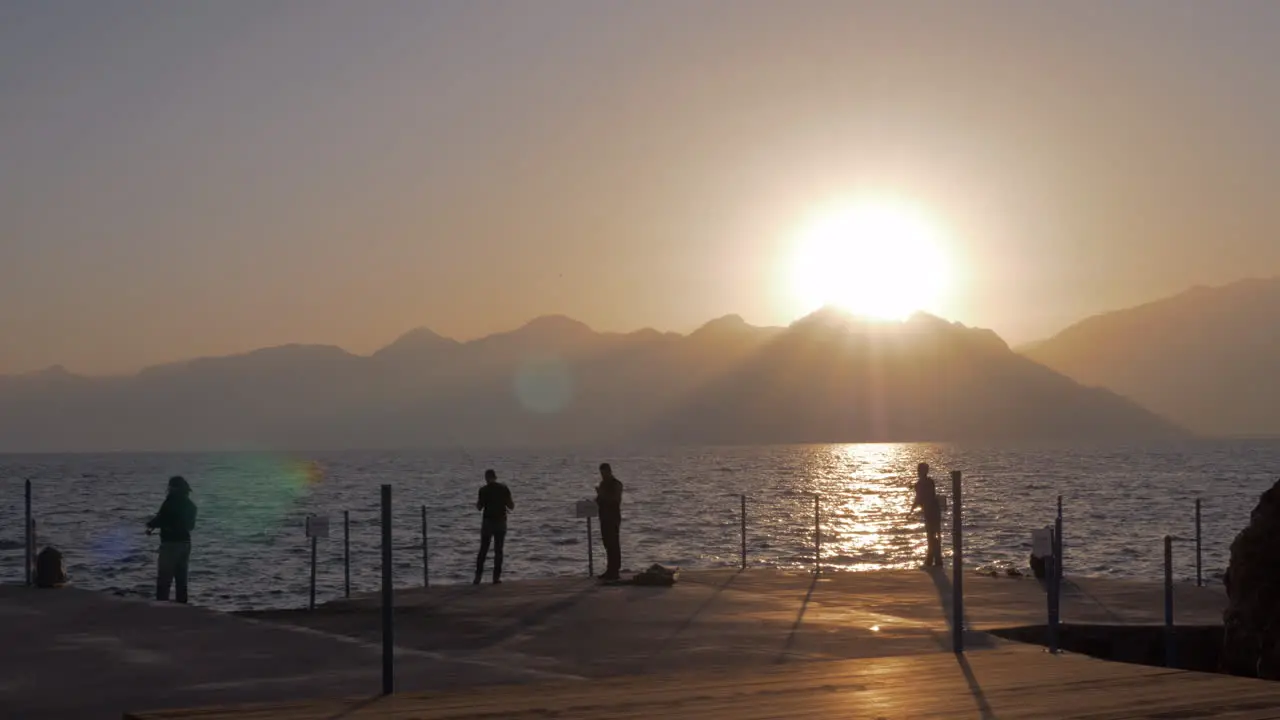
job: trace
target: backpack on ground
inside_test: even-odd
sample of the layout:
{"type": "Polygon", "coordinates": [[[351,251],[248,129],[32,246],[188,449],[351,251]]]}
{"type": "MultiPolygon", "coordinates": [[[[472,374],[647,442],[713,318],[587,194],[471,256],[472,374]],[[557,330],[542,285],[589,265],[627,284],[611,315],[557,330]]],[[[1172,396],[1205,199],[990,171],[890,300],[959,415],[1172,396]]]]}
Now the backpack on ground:
{"type": "Polygon", "coordinates": [[[58,588],[66,584],[67,580],[62,553],[53,547],[46,547],[38,554],[36,562],[35,585],[40,588],[58,588]]]}

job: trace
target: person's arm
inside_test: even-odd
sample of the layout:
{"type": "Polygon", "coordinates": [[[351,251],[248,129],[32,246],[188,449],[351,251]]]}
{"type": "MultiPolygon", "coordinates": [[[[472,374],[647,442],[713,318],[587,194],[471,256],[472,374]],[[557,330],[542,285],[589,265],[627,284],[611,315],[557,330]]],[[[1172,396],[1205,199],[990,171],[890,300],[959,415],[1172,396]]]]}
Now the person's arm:
{"type": "Polygon", "coordinates": [[[171,498],[166,497],[157,513],[152,519],[147,522],[146,526],[148,530],[166,527],[169,517],[172,513],[172,503],[171,498]]]}
{"type": "Polygon", "coordinates": [[[506,494],[505,502],[507,509],[514,511],[515,505],[511,491],[508,488],[505,494],[506,494]]]}
{"type": "Polygon", "coordinates": [[[476,505],[476,510],[483,510],[484,505],[483,496],[483,489],[478,492],[478,499],[476,505]]]}
{"type": "Polygon", "coordinates": [[[198,513],[198,507],[192,502],[191,508],[188,531],[194,530],[196,526],[197,519],[198,513]]]}

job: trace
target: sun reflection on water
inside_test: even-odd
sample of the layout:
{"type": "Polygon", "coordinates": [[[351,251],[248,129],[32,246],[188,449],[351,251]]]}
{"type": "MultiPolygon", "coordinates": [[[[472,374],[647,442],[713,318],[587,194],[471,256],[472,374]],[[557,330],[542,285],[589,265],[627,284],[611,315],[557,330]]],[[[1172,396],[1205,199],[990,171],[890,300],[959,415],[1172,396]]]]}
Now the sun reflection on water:
{"type": "MultiPolygon", "coordinates": [[[[932,459],[919,456],[921,445],[887,444],[833,445],[812,448],[801,467],[794,468],[797,476],[805,478],[803,492],[784,493],[778,507],[769,508],[776,534],[792,536],[793,543],[800,547],[812,547],[813,525],[802,522],[805,515],[813,517],[812,496],[818,494],[820,507],[822,561],[848,569],[905,568],[918,567],[923,559],[926,545],[921,518],[911,510],[916,463],[932,459]]],[[[805,558],[797,554],[792,561],[803,562],[805,558]]],[[[813,562],[811,549],[806,561],[813,562]]]]}

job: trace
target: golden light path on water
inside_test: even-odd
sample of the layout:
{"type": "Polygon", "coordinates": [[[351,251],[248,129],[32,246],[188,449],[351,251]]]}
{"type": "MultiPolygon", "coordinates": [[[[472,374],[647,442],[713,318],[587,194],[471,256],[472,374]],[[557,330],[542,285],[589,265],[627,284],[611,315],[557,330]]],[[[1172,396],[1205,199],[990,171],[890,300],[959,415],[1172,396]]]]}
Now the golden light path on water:
{"type": "MultiPolygon", "coordinates": [[[[918,517],[909,512],[913,497],[913,470],[918,458],[912,455],[911,446],[899,444],[869,444],[865,445],[834,445],[810,455],[807,472],[814,480],[813,492],[818,493],[822,524],[822,556],[846,568],[861,569],[917,566],[924,552],[925,542],[918,517]]],[[[940,487],[944,484],[934,471],[934,475],[940,487]]]]}

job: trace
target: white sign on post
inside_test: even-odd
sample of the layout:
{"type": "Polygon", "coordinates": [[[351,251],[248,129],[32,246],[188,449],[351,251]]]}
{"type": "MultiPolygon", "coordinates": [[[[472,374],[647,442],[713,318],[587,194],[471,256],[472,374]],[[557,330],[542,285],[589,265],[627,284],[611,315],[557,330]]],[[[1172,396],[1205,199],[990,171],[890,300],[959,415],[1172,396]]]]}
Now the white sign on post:
{"type": "Polygon", "coordinates": [[[329,538],[329,518],[326,516],[317,516],[313,515],[306,518],[306,536],[309,538],[329,538]]]}
{"type": "Polygon", "coordinates": [[[1032,555],[1035,557],[1044,558],[1051,557],[1054,553],[1052,545],[1052,539],[1053,527],[1046,527],[1032,530],[1032,555]]]}
{"type": "Polygon", "coordinates": [[[587,518],[598,517],[598,507],[594,499],[585,499],[577,501],[575,508],[577,518],[587,518]]]}

